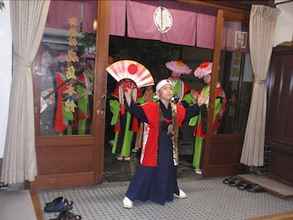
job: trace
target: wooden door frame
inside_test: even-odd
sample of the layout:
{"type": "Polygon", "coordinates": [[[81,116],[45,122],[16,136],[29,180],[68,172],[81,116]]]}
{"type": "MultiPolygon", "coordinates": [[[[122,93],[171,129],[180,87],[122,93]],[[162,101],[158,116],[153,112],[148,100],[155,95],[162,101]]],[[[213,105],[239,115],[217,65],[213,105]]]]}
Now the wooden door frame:
{"type": "Polygon", "coordinates": [[[96,54],[94,82],[94,89],[93,112],[92,125],[90,135],[56,136],[42,136],[40,133],[40,122],[39,118],[40,106],[40,90],[39,85],[35,80],[34,85],[35,102],[34,103],[35,110],[36,140],[36,151],[39,171],[35,181],[30,183],[29,187],[33,190],[48,188],[58,188],[82,186],[95,184],[102,181],[104,160],[104,137],[105,127],[100,125],[105,125],[105,99],[107,80],[107,75],[105,69],[108,63],[108,56],[110,16],[110,1],[98,1],[96,20],[97,18],[96,41],[96,54]],[[76,155],[80,155],[79,159],[75,161],[76,155]]]}
{"type": "Polygon", "coordinates": [[[211,77],[210,94],[210,98],[208,112],[208,129],[207,134],[204,145],[202,165],[203,171],[204,176],[224,176],[237,174],[238,171],[241,167],[240,162],[240,158],[242,147],[243,137],[239,134],[214,134],[212,130],[213,124],[213,119],[215,104],[216,97],[215,92],[216,86],[219,78],[220,64],[222,45],[223,41],[222,40],[224,29],[224,21],[240,21],[245,24],[247,24],[249,18],[247,13],[236,13],[235,11],[229,10],[225,8],[219,8],[217,12],[216,24],[216,28],[215,45],[213,56],[213,65],[211,77]],[[235,158],[239,157],[239,161],[232,160],[229,164],[223,165],[219,165],[211,164],[210,158],[213,146],[218,145],[218,147],[225,145],[225,142],[230,142],[232,151],[231,153],[235,158]]]}
{"type": "MultiPolygon", "coordinates": [[[[105,111],[107,83],[107,75],[104,71],[108,64],[109,48],[109,37],[110,15],[110,11],[111,3],[108,1],[98,1],[98,15],[97,22],[98,20],[97,37],[96,69],[95,88],[95,95],[100,98],[94,100],[94,105],[97,113],[94,118],[96,127],[93,130],[96,136],[96,159],[97,163],[96,168],[96,175],[98,183],[102,181],[104,170],[104,152],[105,130],[105,111]]],[[[212,68],[211,87],[210,92],[215,90],[217,81],[219,77],[219,69],[220,57],[222,46],[222,34],[224,30],[224,21],[240,21],[244,23],[248,23],[249,16],[249,12],[239,9],[223,6],[219,4],[209,3],[204,3],[203,1],[187,0],[178,0],[178,2],[187,3],[195,5],[200,5],[217,8],[217,14],[216,37],[213,59],[214,66],[219,68],[212,68]]],[[[207,143],[212,143],[213,141],[211,131],[212,121],[212,117],[209,116],[208,121],[208,126],[207,143]]],[[[209,110],[209,114],[210,116],[214,109],[215,94],[211,92],[211,98],[209,110]]],[[[203,160],[203,167],[207,167],[209,162],[208,153],[209,149],[205,149],[203,160]]],[[[239,135],[231,137],[236,140],[241,139],[239,135]]]]}
{"type": "Polygon", "coordinates": [[[213,118],[213,114],[214,112],[216,95],[214,91],[215,91],[217,83],[218,83],[220,66],[221,53],[222,45],[222,40],[224,28],[224,11],[220,8],[217,13],[216,26],[215,46],[213,56],[213,64],[211,76],[210,95],[210,99],[209,103],[210,103],[208,111],[208,133],[207,135],[208,137],[212,135],[213,118]]]}
{"type": "Polygon", "coordinates": [[[105,70],[108,64],[109,48],[109,43],[110,11],[111,4],[110,1],[98,1],[97,14],[96,47],[96,63],[95,67],[96,71],[95,84],[94,90],[96,99],[94,101],[94,124],[93,131],[95,135],[96,139],[96,144],[95,161],[97,162],[96,167],[96,174],[97,183],[101,183],[103,179],[104,169],[104,153],[105,131],[105,113],[106,105],[107,83],[107,74],[105,70]]]}

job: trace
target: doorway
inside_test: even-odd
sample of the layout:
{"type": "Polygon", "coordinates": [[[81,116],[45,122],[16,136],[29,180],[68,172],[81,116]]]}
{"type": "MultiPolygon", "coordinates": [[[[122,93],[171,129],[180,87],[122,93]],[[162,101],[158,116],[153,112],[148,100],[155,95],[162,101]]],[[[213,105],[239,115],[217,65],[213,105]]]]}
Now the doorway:
{"type": "MultiPolygon", "coordinates": [[[[124,37],[111,36],[109,42],[109,55],[111,58],[111,62],[127,59],[134,60],[144,65],[151,73],[156,83],[157,82],[170,76],[170,71],[165,67],[165,63],[171,60],[181,60],[194,70],[203,60],[212,60],[212,50],[186,46],[164,43],[159,41],[136,39],[124,37]]],[[[105,128],[104,173],[105,180],[114,181],[129,180],[133,174],[138,163],[139,155],[133,151],[136,137],[134,133],[130,148],[132,149],[131,151],[130,160],[123,160],[117,159],[119,152],[112,154],[112,145],[114,141],[115,135],[113,131],[114,127],[110,125],[113,114],[111,113],[110,104],[117,83],[108,73],[107,80],[107,95],[105,123],[105,128]]],[[[180,161],[178,169],[178,177],[184,177],[194,175],[192,167],[193,143],[194,139],[192,127],[187,126],[181,129],[180,136],[180,161]]],[[[182,78],[184,81],[188,81],[189,79],[182,78]]],[[[189,74],[192,78],[193,73],[189,74]]]]}

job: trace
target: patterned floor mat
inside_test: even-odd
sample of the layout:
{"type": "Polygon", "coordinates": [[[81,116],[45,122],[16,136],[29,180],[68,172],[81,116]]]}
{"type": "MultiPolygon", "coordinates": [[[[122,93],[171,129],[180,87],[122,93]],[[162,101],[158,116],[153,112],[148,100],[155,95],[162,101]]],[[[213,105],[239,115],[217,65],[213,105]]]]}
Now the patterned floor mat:
{"type": "MultiPolygon", "coordinates": [[[[149,220],[165,219],[172,220],[178,219],[183,220],[239,220],[289,211],[293,211],[293,200],[283,200],[266,193],[251,193],[244,191],[240,191],[235,188],[222,184],[222,179],[202,179],[184,178],[179,180],[180,187],[188,194],[188,199],[182,200],[177,199],[163,206],[148,202],[144,203],[136,202],[134,208],[130,210],[122,208],[122,200],[129,184],[128,182],[118,182],[104,183],[98,186],[63,190],[43,191],[39,193],[40,199],[43,207],[45,203],[50,201],[58,196],[62,196],[74,201],[74,213],[82,215],[84,220],[149,220]]],[[[55,217],[55,214],[45,214],[46,218],[55,217]]]]}

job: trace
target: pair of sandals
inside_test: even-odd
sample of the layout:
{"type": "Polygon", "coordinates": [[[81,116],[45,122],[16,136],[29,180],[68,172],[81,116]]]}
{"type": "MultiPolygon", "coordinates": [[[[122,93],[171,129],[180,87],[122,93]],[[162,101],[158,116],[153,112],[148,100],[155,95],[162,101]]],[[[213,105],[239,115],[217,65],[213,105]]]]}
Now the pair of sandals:
{"type": "Polygon", "coordinates": [[[225,178],[223,181],[224,184],[227,184],[232,187],[238,187],[236,188],[243,191],[244,190],[245,190],[249,192],[259,193],[261,192],[265,192],[264,188],[257,184],[253,184],[243,180],[236,176],[232,176],[232,177],[225,178]]]}
{"type": "Polygon", "coordinates": [[[0,190],[4,190],[8,189],[8,184],[3,184],[5,183],[0,182],[0,190]]]}
{"type": "Polygon", "coordinates": [[[80,220],[81,218],[81,216],[80,215],[76,215],[73,213],[69,211],[73,209],[73,201],[70,201],[70,202],[66,199],[62,197],[58,197],[56,198],[50,202],[45,204],[44,211],[44,212],[49,213],[54,213],[59,212],[59,215],[57,216],[58,217],[50,220],[80,220]]]}
{"type": "Polygon", "coordinates": [[[83,218],[79,215],[77,215],[67,210],[68,211],[64,211],[60,212],[60,213],[56,218],[52,218],[49,220],[80,220],[83,218]]]}

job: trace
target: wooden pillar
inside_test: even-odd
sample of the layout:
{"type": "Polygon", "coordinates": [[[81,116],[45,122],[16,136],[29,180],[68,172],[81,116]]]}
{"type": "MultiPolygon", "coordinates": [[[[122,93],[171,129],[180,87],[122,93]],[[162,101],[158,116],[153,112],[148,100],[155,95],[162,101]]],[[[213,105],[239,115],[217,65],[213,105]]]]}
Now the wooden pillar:
{"type": "Polygon", "coordinates": [[[105,128],[105,112],[107,84],[107,75],[105,70],[108,65],[109,41],[110,12],[110,1],[98,1],[97,16],[96,44],[96,61],[95,70],[96,70],[94,83],[94,90],[95,94],[94,105],[95,109],[93,118],[94,122],[93,133],[96,139],[95,161],[97,162],[96,167],[96,177],[98,182],[102,181],[102,179],[104,168],[104,150],[105,128]]]}
{"type": "Polygon", "coordinates": [[[215,102],[216,96],[215,91],[219,76],[220,64],[221,55],[222,43],[222,39],[224,28],[224,17],[223,10],[219,9],[217,13],[216,30],[215,42],[215,46],[213,56],[213,65],[211,77],[209,106],[208,111],[208,128],[207,135],[205,141],[203,156],[202,166],[204,175],[209,175],[209,169],[208,169],[210,165],[209,158],[211,154],[212,150],[212,144],[210,144],[211,137],[213,136],[212,128],[213,124],[213,118],[215,106],[215,102]]]}
{"type": "Polygon", "coordinates": [[[216,86],[219,78],[220,62],[221,57],[222,41],[223,34],[224,28],[224,17],[223,10],[219,9],[217,15],[216,27],[215,46],[213,56],[213,65],[211,77],[210,92],[210,96],[208,114],[208,136],[212,135],[213,118],[214,112],[216,95],[215,92],[216,86]]]}

